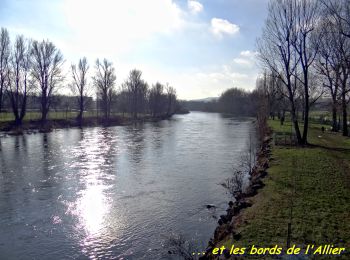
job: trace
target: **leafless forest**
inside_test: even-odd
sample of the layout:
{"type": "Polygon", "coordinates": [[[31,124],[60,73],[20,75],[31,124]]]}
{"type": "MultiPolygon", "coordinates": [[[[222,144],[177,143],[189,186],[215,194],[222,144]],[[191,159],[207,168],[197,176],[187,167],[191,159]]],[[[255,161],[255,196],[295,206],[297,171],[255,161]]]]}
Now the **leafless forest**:
{"type": "Polygon", "coordinates": [[[264,70],[263,76],[257,80],[257,90],[266,97],[266,103],[270,116],[278,116],[283,122],[285,111],[290,112],[298,144],[306,144],[309,124],[310,109],[320,98],[327,99],[331,103],[332,119],[332,131],[341,130],[344,136],[348,136],[348,107],[350,86],[349,82],[350,64],[350,1],[346,0],[337,1],[331,0],[316,1],[312,0],[283,0],[279,1],[271,1],[268,8],[268,16],[261,36],[257,41],[260,63],[264,70]],[[337,117],[341,114],[341,119],[337,117]]]}

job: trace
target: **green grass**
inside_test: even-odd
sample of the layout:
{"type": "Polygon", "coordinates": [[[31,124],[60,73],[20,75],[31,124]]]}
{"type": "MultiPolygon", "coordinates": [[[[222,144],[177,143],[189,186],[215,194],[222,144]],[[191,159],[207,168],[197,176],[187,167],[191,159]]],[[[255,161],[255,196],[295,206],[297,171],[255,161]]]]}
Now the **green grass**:
{"type": "MultiPolygon", "coordinates": [[[[79,114],[76,112],[70,112],[60,111],[58,112],[54,111],[50,111],[48,117],[50,119],[70,119],[74,118],[79,114]]],[[[33,120],[37,120],[41,118],[41,113],[39,112],[27,112],[25,118],[24,116],[24,121],[33,120]]],[[[2,112],[4,113],[0,113],[0,122],[4,122],[13,121],[14,117],[13,113],[7,112],[2,112]]],[[[87,117],[96,116],[96,113],[88,112],[84,113],[85,114],[83,115],[87,117]]]]}
{"type": "MultiPolygon", "coordinates": [[[[60,111],[50,111],[48,115],[48,119],[73,119],[77,117],[78,113],[79,112],[74,112],[68,111],[70,112],[60,111]]],[[[40,112],[27,112],[25,117],[23,121],[38,120],[42,117],[40,112]]],[[[7,112],[4,112],[0,113],[0,122],[7,122],[14,121],[14,117],[13,113],[7,112]]],[[[97,115],[95,111],[86,111],[88,112],[84,112],[84,118],[87,118],[96,117],[97,115]]],[[[123,115],[122,113],[112,113],[112,116],[123,116],[123,115]]],[[[139,114],[138,116],[141,118],[150,115],[139,114]]],[[[131,117],[131,115],[126,113],[124,115],[126,118],[131,117]]],[[[103,117],[103,113],[100,111],[99,113],[99,117],[103,117]]]]}
{"type": "MultiPolygon", "coordinates": [[[[318,111],[320,110],[315,111],[311,110],[309,113],[309,122],[313,124],[322,124],[326,127],[330,128],[332,124],[332,116],[331,112],[327,111],[318,111]]],[[[286,111],[285,116],[286,121],[290,121],[291,117],[290,113],[286,111]]],[[[301,120],[302,115],[300,112],[298,115],[298,120],[299,122],[303,120],[301,120]]],[[[276,116],[276,122],[279,121],[276,116]]]]}
{"type": "MultiPolygon", "coordinates": [[[[339,134],[328,132],[322,133],[321,129],[322,125],[312,124],[309,130],[309,141],[311,145],[305,148],[287,145],[274,145],[272,151],[272,158],[267,176],[264,180],[265,186],[252,200],[254,204],[251,208],[244,210],[237,222],[236,231],[243,236],[240,240],[234,242],[231,238],[223,243],[227,246],[233,245],[244,247],[248,247],[253,244],[262,247],[268,247],[277,244],[285,248],[287,237],[287,228],[290,216],[290,209],[293,204],[291,244],[295,244],[303,248],[308,244],[322,245],[331,244],[341,247],[346,247],[346,255],[342,255],[339,259],[350,259],[350,144],[350,138],[343,137],[339,134]]],[[[280,126],[278,121],[268,121],[270,125],[276,134],[291,134],[290,122],[286,122],[284,126],[280,126]]]]}

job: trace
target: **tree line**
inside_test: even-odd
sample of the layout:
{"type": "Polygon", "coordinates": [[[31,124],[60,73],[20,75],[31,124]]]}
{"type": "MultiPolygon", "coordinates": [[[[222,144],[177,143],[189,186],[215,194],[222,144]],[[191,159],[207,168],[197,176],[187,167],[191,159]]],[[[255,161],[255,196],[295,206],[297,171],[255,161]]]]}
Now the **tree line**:
{"type": "Polygon", "coordinates": [[[218,98],[214,98],[210,100],[199,100],[185,101],[181,101],[181,106],[189,110],[201,111],[210,112],[215,112],[234,115],[235,116],[255,116],[257,108],[257,100],[258,96],[256,91],[250,92],[240,88],[233,87],[224,91],[218,98]]]}
{"type": "Polygon", "coordinates": [[[341,130],[344,136],[348,136],[348,108],[350,88],[350,0],[270,0],[268,7],[268,14],[261,37],[257,41],[259,59],[264,71],[263,75],[257,80],[257,90],[266,98],[267,113],[272,117],[277,116],[283,119],[286,110],[290,113],[298,144],[307,144],[307,139],[310,107],[321,97],[331,100],[332,122],[332,131],[341,130]],[[341,123],[337,122],[337,115],[341,113],[341,123]]]}
{"type": "Polygon", "coordinates": [[[71,97],[65,96],[65,100],[73,101],[78,111],[77,120],[81,125],[84,113],[92,100],[92,96],[96,94],[97,109],[102,111],[105,122],[110,120],[112,111],[130,114],[136,120],[140,114],[149,114],[154,117],[167,117],[173,115],[179,107],[175,88],[158,82],[150,87],[142,77],[142,71],[135,69],[131,70],[128,77],[120,87],[116,89],[116,72],[112,62],[106,59],[97,59],[90,77],[90,66],[86,57],[81,58],[77,64],[70,65],[70,76],[64,76],[63,66],[65,62],[61,51],[49,40],[40,41],[27,39],[22,35],[16,36],[15,41],[11,44],[9,33],[6,28],[1,28],[0,37],[0,114],[6,106],[11,110],[15,119],[15,125],[21,125],[26,114],[29,100],[33,102],[32,106],[40,108],[42,125],[46,123],[49,112],[58,96],[58,90],[70,90],[71,97]]]}

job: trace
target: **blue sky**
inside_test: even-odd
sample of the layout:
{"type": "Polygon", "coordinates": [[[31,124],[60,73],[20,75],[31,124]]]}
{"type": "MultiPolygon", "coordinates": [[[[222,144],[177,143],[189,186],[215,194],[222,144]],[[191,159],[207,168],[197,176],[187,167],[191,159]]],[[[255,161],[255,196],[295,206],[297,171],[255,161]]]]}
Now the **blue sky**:
{"type": "Polygon", "coordinates": [[[151,85],[157,81],[168,83],[176,88],[179,97],[183,99],[193,99],[218,96],[226,89],[234,86],[250,90],[254,88],[257,75],[259,71],[256,65],[255,54],[256,39],[260,34],[266,16],[267,0],[138,0],[0,0],[0,26],[9,29],[12,41],[16,34],[23,34],[27,37],[39,40],[50,39],[62,52],[65,58],[66,78],[70,79],[68,68],[72,62],[76,63],[80,57],[86,56],[90,64],[90,73],[93,73],[95,58],[106,58],[112,61],[116,69],[118,86],[125,80],[129,71],[134,68],[141,69],[145,80],[151,85]]]}

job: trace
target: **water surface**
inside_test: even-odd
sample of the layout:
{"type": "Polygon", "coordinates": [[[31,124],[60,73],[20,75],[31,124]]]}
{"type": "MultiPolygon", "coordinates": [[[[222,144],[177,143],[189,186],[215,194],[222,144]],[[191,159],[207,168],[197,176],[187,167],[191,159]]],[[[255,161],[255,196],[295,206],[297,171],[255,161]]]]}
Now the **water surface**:
{"type": "Polygon", "coordinates": [[[225,117],[219,114],[194,112],[187,115],[178,115],[169,120],[159,122],[106,128],[100,127],[80,129],[64,129],[45,134],[34,134],[15,137],[1,137],[0,142],[0,259],[94,259],[98,258],[117,259],[163,259],[168,257],[164,244],[170,234],[181,234],[188,239],[192,239],[202,251],[205,247],[217,224],[217,217],[225,212],[228,196],[219,184],[232,173],[232,166],[237,164],[247,142],[252,125],[250,120],[225,117]],[[205,204],[214,204],[218,207],[215,211],[206,209],[205,204]]]}

